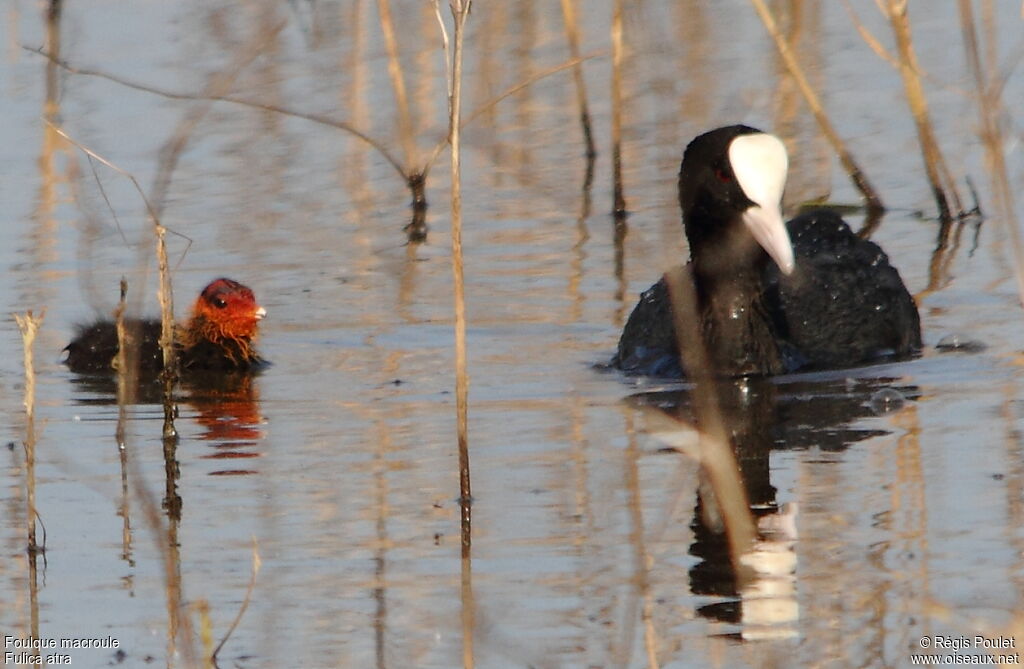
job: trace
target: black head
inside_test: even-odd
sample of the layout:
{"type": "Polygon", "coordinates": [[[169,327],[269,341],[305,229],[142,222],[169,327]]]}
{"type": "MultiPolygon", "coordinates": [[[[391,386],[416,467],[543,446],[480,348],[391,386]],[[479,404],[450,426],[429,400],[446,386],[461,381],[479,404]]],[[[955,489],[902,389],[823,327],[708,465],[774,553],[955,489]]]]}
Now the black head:
{"type": "Polygon", "coordinates": [[[678,187],[685,229],[697,270],[706,273],[737,270],[765,261],[765,252],[788,274],[793,268],[792,248],[779,208],[786,175],[787,160],[784,146],[778,138],[745,125],[734,125],[717,129],[698,136],[686,147],[680,169],[678,187]]]}

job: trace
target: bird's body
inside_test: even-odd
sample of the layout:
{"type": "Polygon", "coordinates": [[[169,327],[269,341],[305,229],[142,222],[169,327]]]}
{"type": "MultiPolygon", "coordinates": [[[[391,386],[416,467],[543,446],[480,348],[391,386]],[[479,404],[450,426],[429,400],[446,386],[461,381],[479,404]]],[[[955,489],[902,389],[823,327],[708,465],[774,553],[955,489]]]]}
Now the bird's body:
{"type": "MultiPolygon", "coordinates": [[[[785,151],[778,139],[745,126],[730,126],[701,135],[687,147],[679,177],[680,199],[691,255],[684,274],[695,289],[700,330],[713,373],[723,376],[770,375],[809,369],[839,368],[912,355],[922,347],[917,307],[884,252],[875,243],[857,237],[837,214],[828,210],[815,210],[783,223],[779,209],[786,168],[785,151]]],[[[634,375],[679,376],[682,372],[669,289],[664,279],[642,294],[624,329],[612,365],[634,375]]]]}
{"type": "MultiPolygon", "coordinates": [[[[253,293],[249,288],[230,279],[221,278],[210,283],[196,300],[189,321],[174,332],[174,345],[179,368],[183,373],[233,371],[252,369],[263,362],[252,345],[257,334],[257,324],[265,315],[265,310],[256,303],[253,293]]],[[[65,349],[65,364],[73,371],[79,373],[108,374],[114,371],[119,348],[115,322],[100,320],[90,324],[79,326],[74,338],[65,349]]],[[[153,374],[163,370],[163,354],[159,342],[161,334],[161,321],[149,319],[127,319],[124,325],[130,352],[137,354],[138,370],[144,374],[153,374]]]]}

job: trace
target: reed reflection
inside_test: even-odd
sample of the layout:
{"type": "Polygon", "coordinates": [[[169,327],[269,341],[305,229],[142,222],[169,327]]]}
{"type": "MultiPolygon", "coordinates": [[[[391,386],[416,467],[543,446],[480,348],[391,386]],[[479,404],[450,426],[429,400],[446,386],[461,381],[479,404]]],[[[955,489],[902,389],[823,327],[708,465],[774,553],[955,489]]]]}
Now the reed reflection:
{"type": "MultiPolygon", "coordinates": [[[[192,375],[179,386],[175,400],[194,412],[194,421],[201,429],[196,438],[208,444],[212,450],[201,456],[202,459],[226,460],[258,458],[263,454],[259,447],[266,434],[262,426],[265,422],[260,402],[257,378],[260,370],[204,375],[192,375]]],[[[70,380],[79,392],[75,402],[84,405],[116,405],[116,379],[108,375],[96,374],[74,374],[70,380]]],[[[162,405],[162,388],[156,378],[139,378],[134,405],[162,405]]],[[[240,475],[258,473],[250,467],[226,467],[209,473],[211,475],[240,475]]]]}
{"type": "MultiPolygon", "coordinates": [[[[202,459],[229,460],[257,458],[262,456],[259,445],[266,435],[262,427],[265,421],[260,408],[258,389],[252,374],[240,373],[221,380],[217,385],[201,388],[191,387],[189,396],[186,401],[197,413],[195,420],[204,430],[197,438],[208,442],[214,452],[203,455],[202,459]]],[[[237,466],[210,472],[210,475],[242,475],[258,473],[254,469],[237,466]]]]}
{"type": "MultiPolygon", "coordinates": [[[[799,573],[796,555],[800,514],[797,501],[779,504],[776,489],[771,480],[771,456],[774,451],[816,448],[822,451],[842,451],[858,441],[887,434],[887,430],[853,425],[856,420],[897,409],[903,401],[919,396],[916,386],[900,384],[898,378],[851,378],[831,374],[823,380],[753,378],[720,380],[713,385],[743,482],[759,532],[753,548],[740,558],[749,571],[738,578],[730,553],[722,515],[706,477],[702,471],[690,523],[694,539],[688,553],[700,560],[689,569],[690,590],[695,595],[716,600],[697,608],[697,614],[712,621],[740,625],[736,638],[747,640],[796,636],[800,619],[795,587],[799,573]]],[[[696,426],[693,391],[687,389],[636,394],[628,400],[635,406],[655,409],[678,418],[678,432],[671,434],[652,427],[658,420],[649,416],[648,424],[651,434],[682,454],[696,454],[686,444],[698,442],[695,429],[691,440],[686,437],[687,426],[696,426]]]]}

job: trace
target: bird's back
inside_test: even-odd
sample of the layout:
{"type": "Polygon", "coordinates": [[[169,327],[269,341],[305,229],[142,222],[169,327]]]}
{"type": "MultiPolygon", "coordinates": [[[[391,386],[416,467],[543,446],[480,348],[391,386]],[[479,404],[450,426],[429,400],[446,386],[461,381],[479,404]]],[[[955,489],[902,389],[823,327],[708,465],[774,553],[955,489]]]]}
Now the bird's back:
{"type": "Polygon", "coordinates": [[[798,362],[802,368],[828,368],[859,364],[913,354],[921,348],[920,322],[916,305],[887,256],[877,245],[854,234],[839,215],[829,210],[816,210],[798,216],[787,223],[796,258],[796,270],[789,276],[782,275],[774,265],[769,267],[768,285],[775,305],[776,326],[780,334],[803,359],[798,362]]]}
{"type": "MultiPolygon", "coordinates": [[[[91,324],[78,326],[75,336],[65,349],[66,355],[64,361],[70,370],[77,373],[89,373],[110,374],[114,369],[114,358],[118,354],[119,346],[115,323],[109,320],[101,320],[91,324]]],[[[129,319],[126,323],[126,333],[130,346],[139,352],[139,368],[144,371],[159,371],[162,367],[162,353],[158,345],[161,328],[160,321],[129,319]]]]}

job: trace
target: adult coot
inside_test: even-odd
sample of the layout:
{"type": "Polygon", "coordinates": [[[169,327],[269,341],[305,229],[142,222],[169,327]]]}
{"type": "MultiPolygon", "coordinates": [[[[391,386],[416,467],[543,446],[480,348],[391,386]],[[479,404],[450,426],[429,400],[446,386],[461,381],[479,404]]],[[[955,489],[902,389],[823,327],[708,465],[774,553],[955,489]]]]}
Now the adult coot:
{"type": "MultiPolygon", "coordinates": [[[[257,332],[258,321],[265,317],[266,310],[257,304],[252,289],[228,278],[218,278],[205,287],[194,304],[191,317],[185,326],[177,328],[174,341],[182,373],[248,370],[262,363],[253,345],[257,332]]],[[[80,373],[109,373],[113,371],[113,361],[119,350],[115,324],[109,320],[101,320],[91,324],[79,326],[75,337],[65,349],[65,363],[72,371],[80,373]]],[[[161,326],[159,320],[127,320],[126,329],[130,341],[138,347],[140,369],[144,373],[159,372],[164,365],[159,344],[161,326]]]]}
{"type": "MultiPolygon", "coordinates": [[[[828,210],[809,211],[784,224],[779,209],[788,167],[785,147],[777,137],[741,124],[716,129],[694,139],[685,150],[678,180],[679,197],[691,258],[683,273],[694,285],[701,331],[714,373],[721,376],[769,375],[809,369],[837,368],[914,355],[921,347],[919,315],[915,303],[879,246],[856,236],[838,214],[828,210]]],[[[682,375],[668,287],[664,278],[642,294],[623,331],[611,365],[633,374],[676,376],[682,375]]]]}

